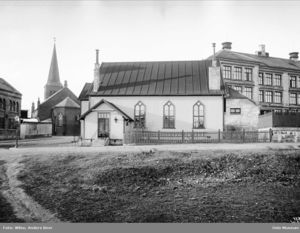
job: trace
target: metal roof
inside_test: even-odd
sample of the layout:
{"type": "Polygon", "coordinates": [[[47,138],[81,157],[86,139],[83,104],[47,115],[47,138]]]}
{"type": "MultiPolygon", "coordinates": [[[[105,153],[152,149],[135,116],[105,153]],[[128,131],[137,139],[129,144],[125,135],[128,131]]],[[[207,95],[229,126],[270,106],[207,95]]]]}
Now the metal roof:
{"type": "Polygon", "coordinates": [[[279,68],[286,69],[295,70],[300,73],[300,61],[296,61],[289,59],[279,58],[275,57],[263,56],[256,55],[254,54],[242,53],[229,50],[221,50],[217,52],[215,56],[219,59],[225,59],[238,61],[243,62],[257,63],[262,66],[272,68],[279,68]]]}
{"type": "Polygon", "coordinates": [[[5,80],[2,78],[0,78],[0,89],[6,91],[10,92],[20,95],[22,94],[17,90],[10,84],[5,80]]]}
{"type": "Polygon", "coordinates": [[[223,90],[215,91],[209,89],[208,69],[211,65],[211,60],[202,60],[200,61],[169,61],[147,62],[128,62],[102,63],[100,69],[100,74],[102,81],[97,92],[93,92],[92,83],[86,83],[80,95],[80,100],[87,99],[87,95],[98,96],[175,96],[198,95],[223,95],[223,90]]]}

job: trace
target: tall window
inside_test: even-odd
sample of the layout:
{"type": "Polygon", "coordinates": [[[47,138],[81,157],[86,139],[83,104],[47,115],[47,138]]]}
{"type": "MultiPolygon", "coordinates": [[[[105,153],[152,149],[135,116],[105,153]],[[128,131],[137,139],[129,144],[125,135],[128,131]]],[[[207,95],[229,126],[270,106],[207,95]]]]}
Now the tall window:
{"type": "Polygon", "coordinates": [[[260,102],[264,102],[264,92],[265,91],[261,90],[259,92],[259,100],[260,102]]]}
{"type": "Polygon", "coordinates": [[[231,72],[231,66],[224,66],[223,69],[223,74],[224,78],[229,79],[231,79],[231,74],[232,70],[231,72]]]}
{"type": "Polygon", "coordinates": [[[163,106],[163,128],[175,128],[175,108],[173,104],[169,101],[163,106]]]}
{"type": "Polygon", "coordinates": [[[260,72],[259,75],[259,84],[262,85],[263,85],[263,75],[264,77],[263,73],[260,72]]]}
{"type": "Polygon", "coordinates": [[[290,76],[290,87],[295,88],[296,86],[296,76],[290,76]]]}
{"type": "Polygon", "coordinates": [[[3,129],[5,128],[5,119],[6,118],[2,117],[0,119],[0,128],[3,129]]]}
{"type": "MultiPolygon", "coordinates": [[[[298,93],[297,96],[297,105],[300,105],[300,93],[298,93]]],[[[299,113],[299,110],[298,111],[299,113]]]]}
{"type": "Polygon", "coordinates": [[[233,79],[238,80],[242,80],[242,68],[240,67],[234,67],[233,79]]]}
{"type": "Polygon", "coordinates": [[[242,87],[240,86],[233,86],[233,89],[241,93],[242,93],[242,87]]]}
{"type": "Polygon", "coordinates": [[[297,85],[296,83],[298,89],[299,87],[300,89],[300,76],[298,76],[297,79],[297,85]]]}
{"type": "Polygon", "coordinates": [[[15,113],[16,109],[16,104],[14,100],[13,102],[13,110],[15,113]]]}
{"type": "Polygon", "coordinates": [[[61,127],[63,126],[64,121],[64,117],[62,113],[59,113],[58,118],[58,126],[61,127]]]}
{"type": "Polygon", "coordinates": [[[291,104],[296,105],[296,93],[290,93],[290,97],[289,95],[290,99],[289,97],[290,103],[291,104]]]}
{"type": "Polygon", "coordinates": [[[264,85],[272,85],[272,74],[268,73],[266,73],[264,79],[264,85]]]}
{"type": "Polygon", "coordinates": [[[9,101],[10,105],[10,106],[9,110],[12,111],[12,104],[13,106],[11,99],[10,102],[9,101]]]}
{"type": "Polygon", "coordinates": [[[249,98],[250,99],[252,99],[252,88],[250,87],[245,87],[244,91],[245,89],[245,96],[249,98]]]}
{"type": "Polygon", "coordinates": [[[245,80],[248,81],[252,81],[252,69],[250,68],[245,68],[245,80]]]}
{"type": "Polygon", "coordinates": [[[19,104],[20,103],[16,102],[16,111],[19,112],[19,104]]]}
{"type": "Polygon", "coordinates": [[[3,109],[3,101],[0,97],[0,109],[3,109]]]}
{"type": "Polygon", "coordinates": [[[273,103],[272,102],[273,97],[272,99],[273,95],[272,97],[273,93],[272,91],[265,91],[265,102],[269,103],[273,103]]]}
{"type": "Polygon", "coordinates": [[[134,114],[134,127],[137,128],[145,128],[145,105],[140,101],[135,105],[134,114]]]}
{"type": "Polygon", "coordinates": [[[281,75],[280,74],[276,74],[274,75],[273,84],[275,86],[281,86],[281,75]]]}
{"type": "Polygon", "coordinates": [[[6,110],[6,101],[7,100],[3,99],[3,110],[6,110]]]}
{"type": "Polygon", "coordinates": [[[195,105],[194,103],[193,110],[193,128],[197,129],[202,128],[204,128],[204,107],[200,102],[199,100],[195,105]]]}
{"type": "Polygon", "coordinates": [[[275,92],[274,95],[274,103],[282,103],[282,92],[275,92]]]}

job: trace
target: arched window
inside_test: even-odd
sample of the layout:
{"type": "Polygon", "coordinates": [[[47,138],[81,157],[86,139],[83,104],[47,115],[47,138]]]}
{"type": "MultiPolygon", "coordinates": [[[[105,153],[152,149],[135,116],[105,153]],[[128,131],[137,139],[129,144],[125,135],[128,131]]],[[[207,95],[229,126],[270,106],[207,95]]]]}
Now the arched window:
{"type": "Polygon", "coordinates": [[[6,110],[6,101],[7,100],[3,99],[3,109],[6,110]]]}
{"type": "Polygon", "coordinates": [[[20,103],[16,102],[16,111],[19,112],[19,104],[20,103]]]}
{"type": "Polygon", "coordinates": [[[134,110],[134,127],[137,128],[145,128],[145,105],[140,101],[135,105],[134,110]]]}
{"type": "Polygon", "coordinates": [[[15,113],[16,109],[16,104],[14,100],[13,102],[13,110],[15,113]]]}
{"type": "Polygon", "coordinates": [[[163,128],[175,128],[175,107],[169,100],[163,107],[163,128]]]}
{"type": "Polygon", "coordinates": [[[198,101],[195,105],[194,103],[193,110],[193,128],[197,129],[202,128],[204,128],[204,108],[203,103],[202,105],[200,101],[198,101]]]}
{"type": "Polygon", "coordinates": [[[61,127],[63,126],[64,122],[64,117],[62,113],[59,113],[58,118],[58,126],[61,127]]]}
{"type": "Polygon", "coordinates": [[[3,101],[0,97],[0,109],[3,109],[3,101]]]}
{"type": "Polygon", "coordinates": [[[12,111],[12,101],[10,99],[10,106],[9,110],[12,111]]]}

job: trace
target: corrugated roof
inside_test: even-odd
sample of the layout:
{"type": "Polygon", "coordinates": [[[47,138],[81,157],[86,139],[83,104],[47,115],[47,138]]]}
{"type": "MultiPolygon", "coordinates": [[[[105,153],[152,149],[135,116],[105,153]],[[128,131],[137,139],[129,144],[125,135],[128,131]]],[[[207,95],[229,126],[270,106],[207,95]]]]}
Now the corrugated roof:
{"type": "Polygon", "coordinates": [[[76,108],[80,108],[80,105],[73,100],[69,97],[66,97],[64,100],[54,106],[55,107],[63,107],[76,108]]]}
{"type": "Polygon", "coordinates": [[[80,104],[80,102],[72,91],[66,87],[63,88],[55,93],[49,97],[42,103],[39,105],[38,110],[38,118],[42,121],[46,119],[51,118],[51,111],[52,107],[53,107],[62,101],[67,97],[69,97],[78,104],[80,104]]]}
{"type": "Polygon", "coordinates": [[[272,57],[259,56],[254,54],[242,53],[229,50],[221,50],[217,52],[215,56],[220,59],[220,58],[239,61],[258,63],[262,66],[264,66],[272,68],[279,68],[295,70],[300,71],[300,63],[299,61],[295,61],[288,59],[272,57]]]}
{"type": "Polygon", "coordinates": [[[211,60],[202,60],[200,61],[171,61],[149,62],[132,62],[110,63],[102,63],[100,69],[100,73],[102,80],[98,92],[92,92],[92,84],[86,83],[81,93],[81,100],[86,99],[89,94],[100,96],[153,96],[204,95],[223,95],[223,90],[215,91],[209,90],[208,67],[211,66],[211,60]]]}
{"type": "Polygon", "coordinates": [[[85,83],[85,84],[80,94],[78,99],[82,101],[83,100],[88,100],[88,92],[89,94],[92,90],[93,84],[91,83],[85,83]]]}
{"type": "Polygon", "coordinates": [[[5,80],[2,78],[0,78],[0,89],[10,92],[12,92],[16,94],[21,95],[21,93],[17,90],[5,80]]]}

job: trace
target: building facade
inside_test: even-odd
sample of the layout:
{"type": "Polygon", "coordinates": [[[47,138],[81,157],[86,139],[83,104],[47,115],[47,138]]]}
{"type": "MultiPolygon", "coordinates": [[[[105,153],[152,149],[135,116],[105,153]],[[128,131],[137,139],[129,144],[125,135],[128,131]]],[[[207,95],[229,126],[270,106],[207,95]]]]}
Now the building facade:
{"type": "Polygon", "coordinates": [[[223,116],[224,100],[224,90],[222,89],[221,80],[220,67],[216,65],[216,62],[211,60],[167,62],[134,62],[112,63],[102,63],[100,67],[96,59],[94,83],[86,83],[80,95],[81,105],[81,134],[82,138],[91,139],[97,139],[108,138],[116,140],[123,140],[126,131],[135,130],[160,131],[166,132],[187,131],[196,131],[203,132],[223,130],[224,122],[223,116]]]}
{"type": "Polygon", "coordinates": [[[20,92],[18,91],[4,79],[0,78],[0,139],[4,139],[8,138],[15,137],[16,133],[16,128],[17,126],[15,118],[16,116],[20,117],[21,109],[21,100],[22,96],[20,92]]]}

